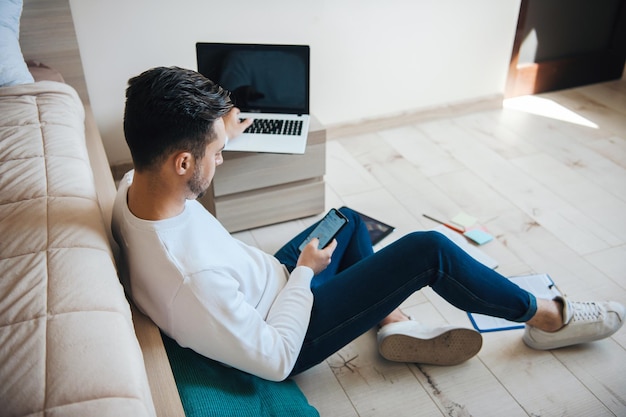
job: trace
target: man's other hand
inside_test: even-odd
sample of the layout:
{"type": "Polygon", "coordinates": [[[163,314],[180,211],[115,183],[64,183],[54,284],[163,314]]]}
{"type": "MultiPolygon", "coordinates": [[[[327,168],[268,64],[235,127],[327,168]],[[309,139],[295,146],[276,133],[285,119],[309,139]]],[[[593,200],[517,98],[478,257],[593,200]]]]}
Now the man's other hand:
{"type": "Polygon", "coordinates": [[[240,112],[240,108],[234,107],[223,117],[226,133],[229,139],[230,140],[235,138],[241,134],[246,129],[251,125],[254,119],[249,118],[240,120],[239,116],[240,112]]]}

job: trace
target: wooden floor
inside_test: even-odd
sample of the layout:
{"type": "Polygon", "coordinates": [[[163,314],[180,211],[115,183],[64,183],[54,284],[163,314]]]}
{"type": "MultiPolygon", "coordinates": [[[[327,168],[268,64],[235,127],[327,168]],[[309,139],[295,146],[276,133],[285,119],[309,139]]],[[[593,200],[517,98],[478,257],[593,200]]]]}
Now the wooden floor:
{"type": "MultiPolygon", "coordinates": [[[[563,292],[573,299],[614,299],[626,304],[626,81],[615,81],[576,89],[505,101],[504,108],[435,120],[328,141],[327,153],[327,208],[346,205],[397,227],[396,231],[379,245],[386,245],[409,231],[430,229],[437,225],[421,216],[423,212],[446,220],[462,212],[477,218],[497,239],[480,248],[499,261],[498,272],[508,276],[547,271],[563,292]]],[[[377,416],[626,416],[626,327],[608,340],[549,352],[532,351],[521,342],[522,329],[484,334],[482,351],[466,363],[451,367],[422,366],[384,361],[377,352],[373,329],[321,364],[295,379],[322,417],[377,416]]],[[[471,325],[466,314],[447,304],[428,287],[408,298],[403,309],[427,324],[471,325]]],[[[309,218],[240,233],[236,237],[274,253],[285,241],[318,218],[309,218]]]]}

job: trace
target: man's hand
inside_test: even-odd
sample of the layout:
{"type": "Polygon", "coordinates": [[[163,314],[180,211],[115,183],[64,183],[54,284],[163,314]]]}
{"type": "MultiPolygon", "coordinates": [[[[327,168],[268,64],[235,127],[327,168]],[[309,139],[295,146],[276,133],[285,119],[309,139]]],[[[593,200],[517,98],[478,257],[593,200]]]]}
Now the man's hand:
{"type": "Polygon", "coordinates": [[[317,274],[323,271],[331,263],[331,256],[337,245],[336,238],[323,249],[318,249],[319,240],[317,238],[313,238],[303,249],[298,259],[296,266],[305,266],[309,267],[317,274]]]}
{"type": "Polygon", "coordinates": [[[240,109],[234,106],[223,118],[225,126],[226,133],[229,139],[233,139],[241,134],[246,129],[252,124],[253,120],[249,118],[242,120],[239,119],[240,109]]]}

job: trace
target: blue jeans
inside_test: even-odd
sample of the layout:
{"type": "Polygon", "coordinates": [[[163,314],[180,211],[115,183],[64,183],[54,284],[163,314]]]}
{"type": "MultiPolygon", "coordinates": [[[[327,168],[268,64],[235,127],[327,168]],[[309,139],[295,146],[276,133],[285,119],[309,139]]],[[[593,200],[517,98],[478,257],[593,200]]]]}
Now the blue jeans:
{"type": "MultiPolygon", "coordinates": [[[[292,374],[298,374],[318,364],[362,334],[374,327],[413,293],[427,285],[451,304],[465,311],[499,317],[518,322],[526,322],[536,313],[536,298],[493,270],[476,261],[443,235],[434,231],[410,233],[374,254],[367,229],[357,213],[344,207],[339,210],[350,220],[337,237],[338,244],[329,266],[312,280],[311,287],[314,297],[310,322],[302,348],[292,374]]],[[[300,254],[297,248],[315,224],[295,237],[276,253],[276,258],[292,271],[300,254]]]]}

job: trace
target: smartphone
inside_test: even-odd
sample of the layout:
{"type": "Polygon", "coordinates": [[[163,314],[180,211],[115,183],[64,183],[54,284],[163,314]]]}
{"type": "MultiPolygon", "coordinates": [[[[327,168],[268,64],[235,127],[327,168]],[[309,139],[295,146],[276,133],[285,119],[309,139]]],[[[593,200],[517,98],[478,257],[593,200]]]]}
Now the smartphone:
{"type": "Polygon", "coordinates": [[[318,249],[322,249],[328,245],[333,240],[337,234],[348,222],[347,218],[337,210],[333,208],[329,211],[301,244],[299,247],[300,252],[314,237],[319,239],[318,249]]]}

